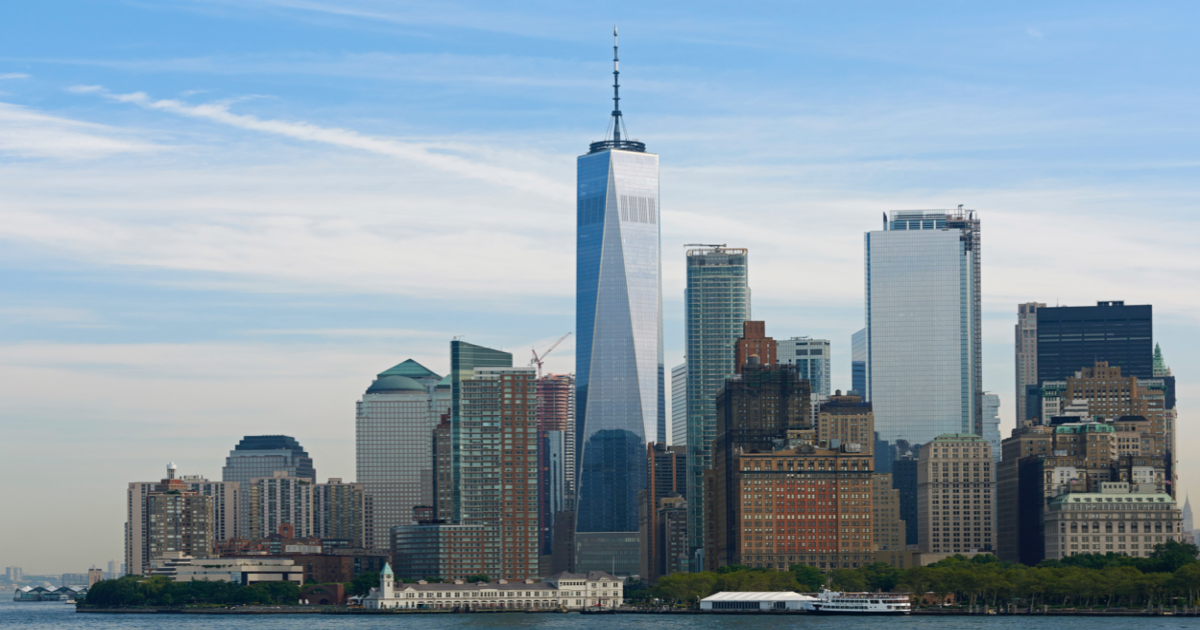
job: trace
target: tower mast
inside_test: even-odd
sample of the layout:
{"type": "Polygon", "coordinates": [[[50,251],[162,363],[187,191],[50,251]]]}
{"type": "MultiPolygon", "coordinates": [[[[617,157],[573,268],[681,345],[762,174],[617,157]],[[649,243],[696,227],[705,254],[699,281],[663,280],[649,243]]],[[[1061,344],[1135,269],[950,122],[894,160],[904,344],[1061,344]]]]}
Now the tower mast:
{"type": "Polygon", "coordinates": [[[621,127],[623,122],[619,104],[619,72],[618,49],[618,33],[617,26],[614,25],[614,92],[614,109],[612,113],[613,119],[614,135],[613,140],[618,143],[621,141],[621,127]]]}

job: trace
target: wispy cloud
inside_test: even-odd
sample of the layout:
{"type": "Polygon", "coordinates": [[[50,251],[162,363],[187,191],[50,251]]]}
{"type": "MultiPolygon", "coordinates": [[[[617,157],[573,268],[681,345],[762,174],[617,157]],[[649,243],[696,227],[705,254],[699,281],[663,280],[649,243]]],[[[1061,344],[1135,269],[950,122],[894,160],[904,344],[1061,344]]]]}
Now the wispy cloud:
{"type": "Polygon", "coordinates": [[[98,94],[117,102],[134,104],[149,109],[202,119],[242,129],[288,137],[293,139],[359,150],[417,163],[450,173],[561,200],[568,200],[574,195],[570,187],[534,172],[524,171],[472,161],[459,156],[437,152],[430,147],[389,138],[366,135],[349,129],[324,127],[310,123],[263,119],[252,115],[231,113],[229,102],[218,102],[195,105],[172,99],[154,99],[142,92],[115,94],[100,86],[78,85],[69,89],[73,92],[83,94],[98,94]]]}
{"type": "Polygon", "coordinates": [[[0,80],[21,79],[29,78],[30,75],[23,73],[4,73],[0,75],[0,80]]]}
{"type": "Polygon", "coordinates": [[[113,127],[53,116],[14,104],[0,103],[0,152],[26,157],[72,159],[90,159],[121,153],[158,151],[166,148],[143,139],[130,137],[130,133],[113,127]]]}

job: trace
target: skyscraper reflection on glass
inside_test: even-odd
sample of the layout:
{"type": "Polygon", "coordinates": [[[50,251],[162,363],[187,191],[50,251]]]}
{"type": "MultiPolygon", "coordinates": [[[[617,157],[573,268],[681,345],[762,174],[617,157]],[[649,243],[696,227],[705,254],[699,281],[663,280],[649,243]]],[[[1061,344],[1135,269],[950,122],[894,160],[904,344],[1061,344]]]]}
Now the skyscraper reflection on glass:
{"type": "Polygon", "coordinates": [[[622,138],[624,130],[616,95],[610,137],[591,145],[589,153],[577,159],[577,325],[576,386],[578,457],[577,532],[638,532],[637,492],[646,486],[644,459],[645,445],[648,440],[663,441],[666,431],[661,299],[658,155],[646,153],[644,143],[622,138]]]}
{"type": "MultiPolygon", "coordinates": [[[[865,234],[867,394],[874,408],[878,445],[893,447],[900,441],[921,445],[944,433],[982,434],[982,408],[980,310],[980,223],[974,211],[895,211],[885,218],[884,230],[865,234]]],[[[890,472],[894,448],[876,448],[877,471],[890,472]]]]}

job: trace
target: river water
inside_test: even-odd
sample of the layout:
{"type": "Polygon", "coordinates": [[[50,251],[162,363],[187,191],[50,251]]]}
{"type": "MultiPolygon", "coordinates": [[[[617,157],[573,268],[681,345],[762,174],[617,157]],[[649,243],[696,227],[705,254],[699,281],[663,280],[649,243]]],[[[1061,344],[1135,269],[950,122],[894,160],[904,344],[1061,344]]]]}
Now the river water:
{"type": "Polygon", "coordinates": [[[1128,617],[1096,618],[1064,617],[942,617],[920,616],[898,617],[831,617],[800,615],[783,617],[742,615],[605,615],[500,613],[337,617],[320,615],[214,616],[76,614],[72,605],[57,602],[21,603],[0,601],[0,627],[34,630],[51,629],[115,630],[120,629],[160,629],[231,630],[249,628],[256,630],[338,630],[387,628],[391,630],[469,630],[498,628],[518,630],[612,630],[616,627],[637,630],[713,630],[750,628],[760,630],[800,628],[812,630],[1047,630],[1150,630],[1200,627],[1200,619],[1163,617],[1132,618],[1128,617]]]}

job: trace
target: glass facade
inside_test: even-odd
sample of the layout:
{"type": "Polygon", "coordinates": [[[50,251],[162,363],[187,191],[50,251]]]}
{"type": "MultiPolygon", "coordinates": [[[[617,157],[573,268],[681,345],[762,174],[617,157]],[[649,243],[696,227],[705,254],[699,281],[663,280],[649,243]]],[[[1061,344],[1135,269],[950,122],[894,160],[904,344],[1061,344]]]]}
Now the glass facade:
{"type": "Polygon", "coordinates": [[[1086,307],[1039,307],[1036,312],[1036,369],[1038,382],[1063,380],[1082,368],[1091,367],[1097,361],[1107,361],[1109,366],[1122,368],[1123,376],[1153,378],[1153,344],[1152,305],[1126,305],[1119,300],[1086,307]]]}
{"type": "Polygon", "coordinates": [[[827,398],[831,393],[831,371],[830,340],[812,339],[805,337],[799,337],[777,342],[777,364],[795,365],[801,378],[810,382],[813,394],[827,398]]]}
{"type": "Polygon", "coordinates": [[[441,417],[450,409],[450,387],[441,377],[410,359],[380,374],[356,404],[356,480],[363,485],[369,511],[364,516],[367,548],[388,550],[390,527],[412,523],[414,506],[434,504],[434,492],[432,435],[441,417]]]}
{"type": "Polygon", "coordinates": [[[878,441],[885,443],[876,449],[877,470],[890,473],[898,441],[921,445],[945,433],[980,435],[982,430],[980,279],[980,224],[973,211],[893,211],[883,230],[865,234],[865,259],[867,370],[866,394],[873,406],[878,441]]]}
{"type": "Polygon", "coordinates": [[[852,355],[851,359],[852,375],[852,389],[868,401],[866,384],[867,360],[866,330],[862,329],[853,334],[851,339],[852,355]]]}
{"type": "Polygon", "coordinates": [[[305,478],[315,482],[316,474],[313,461],[299,443],[293,437],[280,435],[245,436],[230,453],[222,470],[222,480],[226,482],[235,481],[240,483],[241,492],[239,498],[237,536],[249,538],[253,536],[250,524],[250,480],[271,477],[277,472],[283,472],[294,477],[305,478]]]}
{"type": "MultiPolygon", "coordinates": [[[[465,444],[466,437],[463,426],[463,382],[472,379],[476,368],[503,368],[512,367],[512,353],[492,349],[453,339],[451,343],[451,444],[452,456],[453,520],[460,521],[467,517],[469,510],[465,510],[462,491],[464,480],[464,468],[469,467],[470,460],[465,459],[464,450],[470,450],[470,444],[465,444]]],[[[493,421],[499,423],[500,411],[497,404],[495,409],[488,409],[478,406],[472,411],[475,423],[483,423],[482,415],[494,416],[493,421]]]]}
{"type": "Polygon", "coordinates": [[[704,548],[705,530],[703,491],[703,473],[712,467],[712,443],[717,434],[716,394],[735,373],[735,346],[743,331],[743,324],[751,315],[750,290],[748,284],[748,250],[716,247],[689,250],[686,257],[685,328],[687,367],[687,492],[689,516],[688,528],[691,549],[704,548]]]}
{"type": "Polygon", "coordinates": [[[687,442],[687,364],[683,363],[671,369],[671,429],[667,440],[668,444],[678,446],[686,446],[687,442]]]}
{"type": "Polygon", "coordinates": [[[661,440],[666,431],[661,302],[658,155],[595,145],[592,152],[577,159],[577,352],[576,357],[577,487],[577,532],[637,532],[637,492],[645,487],[644,450],[648,437],[661,440]]]}

